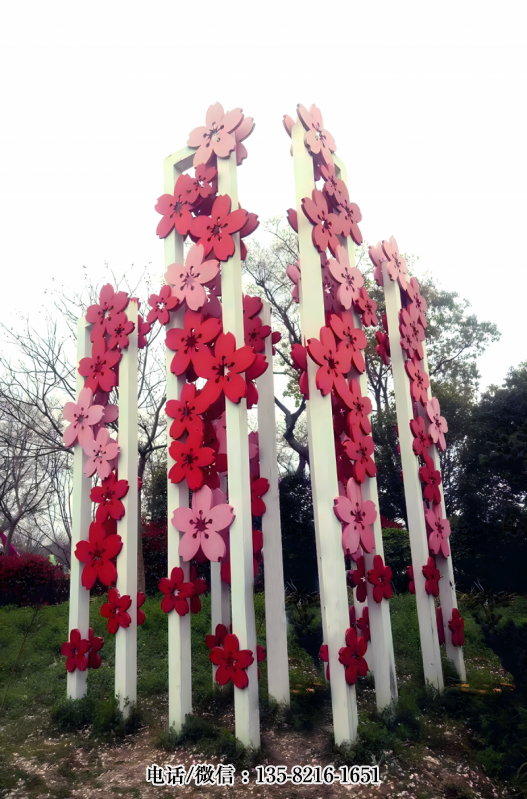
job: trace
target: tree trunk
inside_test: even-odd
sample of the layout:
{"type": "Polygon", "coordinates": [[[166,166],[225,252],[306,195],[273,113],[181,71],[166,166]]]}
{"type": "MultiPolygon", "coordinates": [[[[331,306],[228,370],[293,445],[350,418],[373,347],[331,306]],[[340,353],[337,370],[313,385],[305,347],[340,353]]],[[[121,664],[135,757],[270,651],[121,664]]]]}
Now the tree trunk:
{"type": "MultiPolygon", "coordinates": [[[[138,515],[137,522],[138,526],[137,549],[137,569],[138,567],[137,578],[138,590],[145,594],[146,592],[146,587],[144,563],[142,533],[142,517],[141,508],[142,488],[138,488],[138,515]]],[[[141,486],[146,462],[145,456],[140,453],[138,468],[139,486],[141,486]]]]}

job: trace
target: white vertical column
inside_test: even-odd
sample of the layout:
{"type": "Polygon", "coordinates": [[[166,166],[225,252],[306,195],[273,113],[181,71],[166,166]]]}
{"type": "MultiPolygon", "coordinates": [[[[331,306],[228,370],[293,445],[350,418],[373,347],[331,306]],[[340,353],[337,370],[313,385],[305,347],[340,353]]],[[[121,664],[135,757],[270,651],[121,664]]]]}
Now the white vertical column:
{"type": "MultiPolygon", "coordinates": [[[[466,671],[462,647],[453,646],[451,638],[451,632],[448,626],[448,622],[452,617],[452,610],[457,607],[457,601],[453,568],[452,551],[450,557],[446,558],[440,553],[435,557],[436,565],[442,577],[439,582],[440,602],[442,610],[447,656],[454,666],[461,681],[466,682],[466,671]]],[[[431,449],[434,468],[440,472],[440,461],[438,449],[434,444],[431,449]]],[[[441,510],[443,518],[447,518],[444,496],[443,483],[439,486],[441,497],[441,510]]],[[[424,359],[423,364],[423,370],[428,376],[429,374],[425,343],[423,342],[424,359]]],[[[425,411],[419,403],[419,411],[427,426],[430,422],[425,411]]],[[[430,384],[427,391],[429,401],[432,397],[432,394],[430,384]]]]}
{"type": "MultiPolygon", "coordinates": [[[[191,613],[181,616],[173,609],[168,615],[169,673],[169,728],[174,726],[177,733],[181,731],[186,715],[192,713],[191,652],[191,613]]],[[[179,543],[182,536],[174,527],[171,522],[174,510],[179,507],[189,507],[189,492],[186,480],[178,484],[172,483],[168,478],[168,473],[175,462],[168,452],[171,440],[167,432],[167,511],[168,573],[169,578],[174,567],[181,567],[184,572],[185,582],[189,580],[190,563],[184,563],[179,554],[179,543]]],[[[177,179],[190,165],[195,151],[186,148],[164,160],[164,193],[172,193],[177,179]]],[[[174,229],[164,240],[165,262],[166,267],[173,263],[183,263],[184,255],[184,245],[182,237],[174,229]]],[[[177,377],[169,369],[175,353],[167,348],[166,353],[167,399],[179,400],[186,381],[185,375],[177,377]]],[[[183,328],[184,308],[171,313],[171,319],[166,327],[167,331],[174,328],[183,328]]]]}
{"type": "MultiPolygon", "coordinates": [[[[253,549],[247,414],[247,403],[244,397],[237,405],[226,400],[227,444],[229,503],[234,507],[235,519],[230,529],[231,589],[233,632],[238,637],[241,649],[250,649],[254,655],[254,662],[247,670],[249,685],[244,689],[235,688],[235,724],[236,736],[245,746],[260,747],[260,734],[256,648],[256,637],[253,586],[253,549]]],[[[223,313],[223,331],[234,334],[237,349],[244,346],[244,334],[242,292],[242,278],[239,233],[233,235],[235,243],[235,254],[226,262],[221,264],[222,305],[223,313]]],[[[238,209],[238,196],[236,166],[236,155],[234,151],[227,160],[218,158],[218,195],[228,194],[231,199],[231,210],[238,209]]]]}
{"type": "MultiPolygon", "coordinates": [[[[81,580],[83,565],[75,556],[76,545],[79,541],[88,539],[91,520],[91,502],[90,495],[92,480],[84,475],[84,468],[87,457],[78,441],[74,446],[73,471],[72,530],[70,560],[70,585],[69,630],[78,629],[82,639],[88,639],[89,623],[89,605],[90,591],[82,585],[81,580]]],[[[87,687],[87,670],[82,672],[77,669],[73,672],[67,672],[67,698],[77,699],[86,695],[87,687]]],[[[91,353],[90,332],[91,327],[84,318],[78,320],[77,333],[77,366],[82,358],[89,357],[91,353]]],[[[77,371],[76,380],[76,401],[84,385],[84,378],[77,371]]]]}
{"type": "Polygon", "coordinates": [[[129,489],[122,501],[125,509],[125,516],[117,522],[117,531],[123,541],[123,547],[118,557],[117,567],[118,575],[116,587],[120,595],[129,595],[132,601],[128,611],[132,621],[128,628],[119,627],[115,637],[115,692],[119,700],[121,709],[127,717],[131,704],[136,703],[137,695],[137,548],[138,526],[138,401],[137,397],[138,383],[138,301],[130,300],[126,311],[128,320],[134,323],[134,330],[129,336],[129,345],[123,352],[119,367],[119,428],[118,440],[120,449],[118,464],[119,478],[128,481],[129,489]]]}
{"type": "MultiPolygon", "coordinates": [[[[373,598],[373,587],[367,580],[367,590],[372,657],[371,665],[374,675],[377,706],[380,711],[398,697],[393,641],[390,616],[389,601],[384,599],[378,604],[373,598]]],[[[382,529],[376,477],[367,477],[361,487],[363,499],[373,501],[378,514],[373,525],[375,545],[375,552],[365,554],[365,572],[373,568],[374,555],[380,555],[384,559],[382,529]]],[[[354,242],[347,236],[344,245],[347,250],[351,269],[356,265],[354,242]]],[[[340,159],[334,156],[334,161],[341,178],[349,189],[346,168],[340,159]]],[[[368,396],[368,385],[366,371],[358,376],[362,396],[368,396]]],[[[362,328],[362,321],[352,305],[351,311],[355,328],[362,328]]]]}
{"type": "MultiPolygon", "coordinates": [[[[310,471],[313,490],[313,508],[319,558],[319,578],[321,586],[321,610],[325,617],[324,630],[329,652],[334,733],[336,745],[356,739],[358,721],[355,686],[346,684],[344,667],[338,661],[339,649],[345,645],[345,634],[349,624],[348,601],[345,570],[341,541],[342,534],[341,525],[333,511],[334,499],[339,495],[336,467],[331,400],[329,395],[323,397],[316,385],[317,364],[307,356],[309,393],[310,399],[307,406],[309,437],[310,471]]],[[[304,128],[298,119],[292,133],[300,257],[302,264],[302,286],[300,308],[302,335],[304,339],[320,338],[320,330],[325,324],[320,257],[312,242],[312,224],[302,212],[302,198],[311,197],[314,186],[313,161],[304,144],[304,128]]]]}
{"type": "MultiPolygon", "coordinates": [[[[266,637],[269,696],[279,703],[290,704],[286,619],[281,528],[276,440],[276,428],[272,344],[271,335],[265,339],[265,354],[268,364],[267,370],[257,379],[258,401],[258,432],[260,467],[260,476],[269,480],[269,490],[265,496],[266,511],[262,518],[262,528],[264,547],[266,637]]],[[[271,325],[271,316],[269,303],[263,300],[263,307],[259,317],[264,325],[271,325]]]]}
{"type": "Polygon", "coordinates": [[[412,404],[399,333],[399,314],[401,303],[399,284],[391,280],[383,263],[383,278],[388,326],[390,333],[391,355],[399,435],[412,560],[425,681],[430,683],[438,690],[443,690],[444,685],[434,603],[434,598],[425,592],[425,580],[422,570],[429,556],[421,486],[418,471],[418,462],[413,450],[413,438],[410,427],[410,422],[413,418],[412,404]]]}

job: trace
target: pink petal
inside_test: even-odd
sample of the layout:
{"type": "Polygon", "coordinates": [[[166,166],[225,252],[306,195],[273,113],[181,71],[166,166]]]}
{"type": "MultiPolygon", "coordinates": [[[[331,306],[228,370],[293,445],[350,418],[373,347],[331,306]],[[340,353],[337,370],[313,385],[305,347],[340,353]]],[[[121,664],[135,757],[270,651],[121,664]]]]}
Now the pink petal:
{"type": "Polygon", "coordinates": [[[184,533],[191,534],[193,533],[195,529],[191,522],[195,519],[195,515],[190,508],[180,507],[175,510],[171,521],[173,526],[178,530],[184,533]]]}

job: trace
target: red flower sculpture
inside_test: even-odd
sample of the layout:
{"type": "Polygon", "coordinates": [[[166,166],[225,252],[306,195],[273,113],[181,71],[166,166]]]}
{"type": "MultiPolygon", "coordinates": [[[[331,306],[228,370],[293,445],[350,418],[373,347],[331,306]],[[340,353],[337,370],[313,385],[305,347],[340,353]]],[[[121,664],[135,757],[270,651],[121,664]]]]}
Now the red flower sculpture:
{"type": "Polygon", "coordinates": [[[446,448],[445,433],[448,432],[448,426],[445,418],[441,416],[439,403],[436,398],[432,398],[426,405],[425,409],[428,417],[431,423],[428,427],[428,432],[432,440],[440,451],[444,452],[446,448]]]}
{"type": "Polygon", "coordinates": [[[413,567],[414,566],[411,565],[407,566],[407,574],[409,578],[409,592],[415,595],[416,591],[415,590],[415,583],[414,576],[413,567]]]}
{"type": "Polygon", "coordinates": [[[123,312],[114,316],[108,325],[110,334],[110,337],[108,343],[108,349],[112,350],[114,349],[123,350],[129,346],[129,336],[133,331],[135,327],[134,323],[128,320],[126,314],[123,312]]]}
{"type": "Polygon", "coordinates": [[[353,301],[359,298],[361,288],[364,284],[364,279],[359,269],[355,267],[350,267],[348,252],[342,245],[337,248],[336,259],[329,259],[328,266],[334,279],[340,284],[337,294],[338,299],[343,307],[348,310],[350,309],[353,301]]]}
{"type": "Polygon", "coordinates": [[[448,621],[448,626],[452,633],[452,646],[463,646],[465,642],[464,631],[464,619],[460,615],[458,609],[454,608],[452,612],[452,618],[448,621]]]}
{"type": "Polygon", "coordinates": [[[181,616],[186,615],[189,611],[189,605],[188,601],[192,596],[194,592],[194,585],[190,582],[184,582],[184,576],[183,569],[179,567],[174,567],[171,572],[170,578],[162,578],[159,582],[159,589],[165,595],[162,600],[161,604],[161,608],[164,613],[168,613],[174,610],[181,616]]]}
{"type": "Polygon", "coordinates": [[[439,586],[440,572],[436,567],[434,557],[429,557],[426,565],[421,568],[426,581],[425,584],[425,590],[427,594],[435,597],[439,597],[439,586]]]}
{"type": "Polygon", "coordinates": [[[392,578],[392,568],[384,565],[383,558],[379,555],[375,555],[373,560],[374,568],[368,571],[368,581],[374,586],[373,593],[374,602],[381,603],[383,598],[390,599],[393,593],[393,590],[390,582],[392,578]]]}
{"type": "Polygon", "coordinates": [[[267,493],[269,489],[269,481],[265,478],[258,478],[252,481],[251,486],[251,512],[253,516],[262,516],[266,511],[266,506],[261,497],[267,493]]]}
{"type": "Polygon", "coordinates": [[[308,351],[310,356],[319,366],[316,376],[316,385],[324,397],[334,388],[341,397],[345,398],[349,391],[344,375],[349,372],[351,364],[351,355],[349,350],[346,346],[341,344],[337,347],[332,329],[323,326],[320,330],[320,340],[311,337],[308,342],[308,351]]]}
{"type": "Polygon", "coordinates": [[[207,300],[206,292],[203,286],[215,278],[219,271],[219,262],[215,260],[204,261],[204,246],[195,244],[188,252],[184,265],[174,264],[168,266],[165,276],[167,283],[171,286],[173,294],[178,298],[180,302],[186,301],[188,308],[195,311],[200,310],[207,300]]]}
{"type": "Polygon", "coordinates": [[[408,360],[405,363],[405,369],[411,382],[410,385],[412,400],[415,402],[420,402],[424,408],[428,402],[428,397],[427,390],[430,384],[430,382],[427,374],[420,369],[421,368],[412,361],[408,360]]]}
{"type": "Polygon", "coordinates": [[[184,317],[184,329],[174,328],[168,331],[166,339],[166,344],[168,348],[176,352],[171,364],[171,371],[176,375],[184,374],[194,362],[198,355],[203,352],[208,353],[208,349],[205,345],[209,344],[221,333],[222,327],[221,320],[214,318],[210,318],[205,321],[202,314],[187,310],[184,317]]]}
{"type": "Polygon", "coordinates": [[[406,291],[407,283],[407,267],[405,259],[399,253],[397,242],[392,235],[388,241],[382,241],[382,248],[388,260],[387,265],[387,271],[390,279],[394,281],[398,280],[402,289],[406,291]]]}
{"type": "Polygon", "coordinates": [[[93,325],[91,333],[91,340],[92,342],[106,333],[110,333],[109,324],[111,323],[113,316],[125,310],[128,303],[128,295],[125,291],[115,292],[111,284],[107,284],[101,288],[99,296],[99,304],[95,304],[88,307],[86,315],[86,320],[93,325]]]}
{"type": "Polygon", "coordinates": [[[192,502],[192,509],[185,507],[179,507],[173,512],[172,523],[175,528],[184,534],[179,545],[179,554],[185,562],[193,559],[200,548],[208,560],[217,562],[223,558],[226,550],[224,540],[219,532],[228,528],[234,520],[233,507],[227,504],[214,504],[212,490],[205,485],[193,493],[192,502]]]}
{"type": "Polygon", "coordinates": [[[304,138],[305,145],[312,155],[321,155],[326,164],[333,164],[333,159],[332,155],[336,150],[336,145],[332,136],[328,131],[324,129],[322,117],[320,110],[313,103],[308,111],[301,103],[297,107],[299,117],[306,131],[304,138]]]}
{"type": "Polygon", "coordinates": [[[203,431],[203,422],[199,415],[201,414],[209,407],[207,402],[202,397],[201,392],[197,391],[194,383],[185,383],[182,390],[180,400],[169,400],[166,405],[165,409],[168,416],[174,419],[170,428],[170,436],[174,439],[178,439],[182,437],[185,432],[198,431],[203,431]]]}
{"type": "Polygon", "coordinates": [[[132,601],[129,595],[120,596],[116,588],[111,588],[108,592],[108,602],[102,605],[100,612],[103,617],[108,619],[107,625],[108,633],[115,634],[119,627],[126,628],[131,624],[131,618],[127,611],[130,606],[132,601]]]}
{"type": "Polygon", "coordinates": [[[302,199],[302,208],[305,215],[314,226],[312,233],[312,240],[315,247],[320,253],[325,253],[328,246],[335,257],[340,244],[337,237],[341,232],[342,226],[338,215],[329,211],[327,201],[322,192],[314,188],[312,195],[312,199],[306,197],[302,199]]]}
{"type": "Polygon", "coordinates": [[[369,436],[364,436],[356,425],[350,428],[350,434],[351,438],[344,442],[344,448],[347,455],[354,462],[354,476],[356,481],[360,484],[364,483],[366,476],[372,477],[377,474],[377,468],[371,457],[374,451],[374,446],[373,439],[369,436]]]}
{"type": "Polygon", "coordinates": [[[198,148],[195,154],[193,164],[196,168],[202,164],[206,164],[210,161],[214,154],[221,158],[226,158],[237,148],[234,132],[242,123],[244,118],[242,110],[238,108],[226,113],[219,102],[209,107],[206,115],[205,126],[196,128],[190,133],[187,145],[193,148],[198,148]]]}
{"type": "Polygon", "coordinates": [[[129,485],[127,480],[118,480],[113,471],[107,478],[103,480],[101,486],[96,486],[91,489],[90,497],[91,501],[100,505],[97,509],[95,519],[100,525],[109,517],[119,520],[125,515],[125,510],[121,499],[128,493],[129,485]]]}
{"type": "Polygon", "coordinates": [[[150,325],[156,321],[165,326],[170,320],[170,311],[175,309],[180,305],[180,300],[177,296],[173,296],[171,286],[167,284],[161,288],[159,295],[153,294],[149,296],[149,304],[152,309],[148,312],[147,321],[150,325]]]}
{"type": "Polygon", "coordinates": [[[177,179],[174,189],[174,194],[165,194],[158,198],[155,210],[163,216],[157,226],[156,233],[160,238],[165,238],[175,228],[179,235],[186,236],[189,232],[193,217],[191,211],[192,207],[201,199],[195,183],[189,175],[184,174],[177,179]]]}
{"type": "Polygon", "coordinates": [[[170,446],[169,451],[170,455],[175,461],[169,472],[169,479],[174,483],[180,483],[185,478],[189,487],[193,492],[203,486],[203,469],[214,462],[215,454],[213,449],[202,446],[203,440],[203,432],[198,429],[193,429],[185,442],[173,441],[170,446]]]}
{"type": "Polygon", "coordinates": [[[357,551],[360,544],[369,554],[375,546],[374,535],[372,525],[377,517],[377,513],[374,503],[369,500],[363,501],[360,488],[352,478],[347,483],[347,496],[340,496],[334,499],[334,511],[336,516],[344,525],[342,535],[342,545],[345,555],[350,555],[357,551]]]}
{"type": "Polygon", "coordinates": [[[356,245],[360,246],[363,242],[363,238],[360,230],[358,224],[362,219],[361,211],[356,203],[351,203],[347,198],[343,198],[339,204],[339,218],[341,230],[341,235],[346,237],[351,236],[356,245]]]}
{"type": "Polygon", "coordinates": [[[428,540],[430,552],[435,555],[440,552],[445,557],[450,556],[450,551],[448,539],[451,533],[450,524],[447,520],[442,518],[442,514],[440,504],[434,508],[427,510],[425,514],[426,525],[429,531],[429,540],[428,540]]]}
{"type": "Polygon", "coordinates": [[[369,623],[369,611],[367,607],[365,607],[362,614],[361,618],[357,622],[357,628],[362,634],[366,641],[370,641],[371,637],[369,623]]]}
{"type": "Polygon", "coordinates": [[[71,629],[69,641],[62,644],[61,649],[61,654],[67,658],[66,663],[67,670],[71,673],[77,669],[84,672],[88,667],[88,661],[86,654],[90,646],[89,640],[82,639],[78,629],[71,629]]]}
{"type": "Polygon", "coordinates": [[[405,309],[401,309],[400,314],[400,324],[412,329],[416,338],[419,342],[423,342],[425,339],[425,330],[420,321],[420,315],[416,305],[412,303],[405,309]]]}
{"type": "Polygon", "coordinates": [[[439,486],[443,480],[439,471],[435,469],[434,464],[432,459],[426,455],[424,455],[425,465],[419,469],[419,477],[421,482],[425,484],[424,493],[424,498],[429,502],[431,502],[437,505],[441,503],[441,496],[439,486]]]}
{"type": "Polygon", "coordinates": [[[377,331],[375,334],[376,341],[377,339],[376,351],[386,366],[390,366],[390,347],[389,338],[387,334],[381,331],[377,331]]]}
{"type": "Polygon", "coordinates": [[[258,316],[254,318],[248,318],[244,319],[244,328],[245,344],[251,346],[256,354],[265,351],[265,340],[271,333],[271,329],[269,325],[263,325],[261,320],[258,316]]]}
{"type": "Polygon", "coordinates": [[[96,340],[92,347],[92,357],[81,358],[78,369],[79,374],[87,378],[85,382],[85,388],[89,388],[94,394],[99,387],[104,392],[110,392],[113,387],[117,385],[117,378],[114,368],[120,361],[121,357],[119,352],[107,350],[105,340],[101,337],[96,340]]]}
{"type": "Polygon", "coordinates": [[[146,602],[146,597],[144,593],[138,590],[137,597],[137,625],[140,626],[143,624],[146,619],[146,616],[143,610],[141,610],[142,605],[146,602]]]}
{"type": "Polygon", "coordinates": [[[323,190],[325,195],[329,199],[333,206],[338,208],[344,201],[349,200],[349,195],[348,190],[343,180],[337,178],[336,176],[334,163],[326,163],[321,166],[320,171],[324,183],[323,190]]]}
{"type": "Polygon", "coordinates": [[[426,431],[424,421],[420,416],[417,420],[410,420],[410,426],[411,432],[414,437],[413,448],[414,453],[418,456],[425,456],[432,445],[432,440],[426,431]]]}
{"type": "Polygon", "coordinates": [[[209,350],[202,350],[194,360],[194,365],[196,372],[199,376],[208,379],[203,391],[203,397],[210,404],[216,400],[222,392],[231,402],[238,403],[246,394],[247,389],[245,381],[241,375],[254,363],[256,357],[251,347],[246,345],[236,350],[236,343],[234,335],[230,332],[220,334],[215,345],[214,356],[209,350]]]}
{"type": "Polygon", "coordinates": [[[110,438],[110,434],[107,428],[103,427],[99,431],[95,440],[89,440],[85,441],[82,448],[88,457],[84,470],[86,476],[91,477],[97,471],[98,476],[103,480],[109,476],[112,470],[111,462],[119,455],[119,447],[117,443],[110,438]]]}
{"type": "Polygon", "coordinates": [[[104,413],[104,407],[100,405],[92,405],[93,393],[90,389],[85,387],[79,392],[78,403],[67,402],[64,408],[63,415],[65,420],[70,422],[63,435],[63,440],[66,447],[71,447],[77,439],[81,445],[86,440],[93,439],[93,432],[91,428],[100,421],[104,413]]]}
{"type": "Polygon", "coordinates": [[[222,624],[218,624],[215,629],[215,633],[213,634],[206,635],[205,642],[207,647],[211,650],[215,647],[223,646],[223,642],[227,634],[227,628],[222,624]]]}
{"type": "Polygon", "coordinates": [[[346,647],[342,647],[339,651],[339,662],[346,666],[345,675],[346,682],[351,685],[356,684],[358,676],[365,677],[368,671],[368,666],[366,661],[363,657],[367,650],[367,640],[363,637],[358,638],[355,629],[349,628],[346,632],[346,647]]]}
{"type": "Polygon", "coordinates": [[[121,537],[116,534],[105,537],[105,531],[102,525],[97,522],[92,522],[89,529],[89,539],[79,541],[76,546],[75,555],[80,562],[85,563],[82,574],[82,585],[88,589],[92,588],[97,578],[107,587],[117,580],[117,572],[115,566],[111,560],[119,554],[123,545],[121,537]]]}
{"type": "Polygon", "coordinates": [[[425,314],[427,310],[427,303],[424,297],[420,293],[418,281],[413,276],[407,284],[407,293],[412,303],[415,307],[419,315],[418,319],[421,326],[426,329],[427,325],[425,314]]]}
{"type": "Polygon", "coordinates": [[[324,644],[320,646],[319,655],[319,659],[328,664],[326,668],[326,677],[329,682],[330,678],[329,654],[328,646],[324,644]]]}
{"type": "Polygon", "coordinates": [[[89,627],[89,637],[88,639],[89,647],[86,653],[88,662],[88,669],[96,669],[100,667],[101,663],[101,657],[98,653],[104,644],[103,638],[99,636],[95,636],[93,629],[89,627]]]}
{"type": "Polygon", "coordinates": [[[366,327],[379,325],[379,321],[376,314],[377,304],[369,295],[366,289],[363,286],[360,290],[360,296],[354,303],[355,310],[362,316],[362,324],[366,327]]]}
{"type": "Polygon", "coordinates": [[[335,314],[330,315],[330,326],[335,335],[344,343],[345,347],[349,350],[352,364],[359,373],[365,372],[365,362],[362,350],[366,347],[367,341],[365,333],[362,329],[354,327],[352,314],[348,311],[342,313],[340,317],[335,314]]]}
{"type": "Polygon", "coordinates": [[[213,204],[210,216],[201,215],[193,219],[191,227],[191,234],[193,238],[197,239],[199,244],[203,246],[207,257],[212,250],[219,261],[226,261],[234,254],[235,246],[232,234],[241,230],[247,222],[248,212],[242,209],[231,212],[231,198],[227,195],[219,195],[213,204]]]}
{"type": "Polygon", "coordinates": [[[372,410],[372,405],[371,400],[367,397],[362,396],[358,380],[352,379],[349,385],[350,393],[346,400],[347,405],[351,409],[347,416],[347,424],[350,431],[354,426],[359,426],[362,432],[366,435],[372,432],[371,423],[368,417],[372,410]]]}
{"type": "Polygon", "coordinates": [[[233,634],[227,634],[223,641],[223,647],[214,647],[210,653],[209,658],[214,665],[218,666],[215,677],[216,681],[221,685],[225,685],[231,680],[237,688],[242,689],[247,687],[249,683],[248,675],[245,670],[254,662],[254,657],[251,650],[240,650],[238,637],[233,634]]]}
{"type": "Polygon", "coordinates": [[[366,601],[367,595],[367,589],[365,575],[365,565],[364,556],[360,555],[356,560],[356,569],[348,571],[348,582],[357,589],[356,596],[358,601],[362,602],[366,601]]]}

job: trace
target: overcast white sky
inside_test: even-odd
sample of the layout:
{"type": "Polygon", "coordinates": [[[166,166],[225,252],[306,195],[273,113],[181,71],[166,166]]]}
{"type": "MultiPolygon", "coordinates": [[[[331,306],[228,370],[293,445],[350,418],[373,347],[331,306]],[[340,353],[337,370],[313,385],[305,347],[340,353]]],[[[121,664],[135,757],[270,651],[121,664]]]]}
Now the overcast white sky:
{"type": "Polygon", "coordinates": [[[503,380],[508,368],[527,358],[522,329],[525,315],[527,187],[527,72],[526,43],[526,2],[376,2],[213,2],[67,2],[27,0],[23,3],[3,3],[0,10],[1,108],[0,146],[1,266],[4,309],[33,308],[35,314],[48,302],[50,282],[80,289],[85,265],[97,281],[107,261],[117,274],[133,265],[147,265],[154,275],[163,272],[163,245],[154,233],[159,217],[153,205],[163,191],[162,164],[164,157],[185,145],[190,129],[203,124],[207,107],[218,100],[227,109],[238,107],[256,120],[256,129],[246,143],[250,155],[239,171],[240,202],[263,219],[283,213],[294,203],[294,179],[288,139],[281,125],[284,112],[293,116],[297,103],[318,105],[348,170],[351,199],[361,206],[363,236],[372,243],[395,234],[401,250],[419,255],[421,269],[433,272],[443,287],[469,298],[478,317],[496,322],[503,336],[482,360],[482,386],[503,380]]]}

